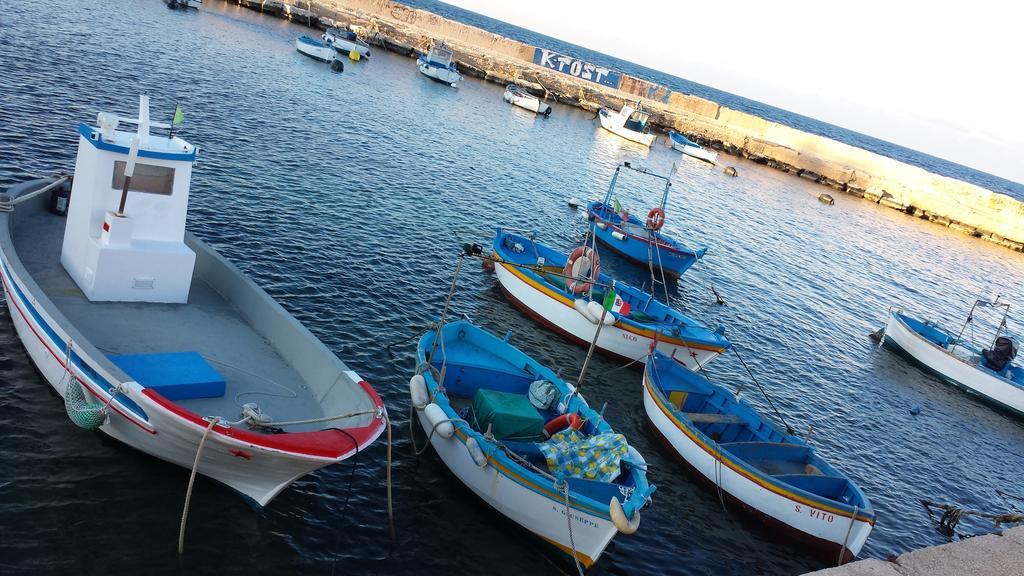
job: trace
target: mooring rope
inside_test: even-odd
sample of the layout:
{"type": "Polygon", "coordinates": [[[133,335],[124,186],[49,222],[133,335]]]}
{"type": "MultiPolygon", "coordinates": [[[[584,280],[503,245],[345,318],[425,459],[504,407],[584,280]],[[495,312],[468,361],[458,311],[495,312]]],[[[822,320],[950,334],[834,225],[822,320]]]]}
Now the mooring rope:
{"type": "Polygon", "coordinates": [[[938,523],[938,528],[940,532],[948,536],[953,535],[956,528],[963,516],[974,516],[991,520],[997,528],[1004,524],[1015,523],[1024,524],[1024,514],[1011,513],[995,514],[966,509],[950,505],[935,503],[922,498],[921,502],[932,518],[932,507],[944,511],[938,523]]]}
{"type": "Polygon", "coordinates": [[[856,516],[859,511],[859,506],[855,505],[854,508],[852,517],[842,545],[840,549],[837,561],[837,566],[842,564],[843,558],[847,549],[848,540],[852,531],[854,525],[856,521],[856,516]]]}
{"type": "Polygon", "coordinates": [[[568,533],[571,547],[573,554],[573,560],[580,576],[584,576],[584,571],[579,561],[573,533],[570,500],[570,492],[567,480],[560,478],[555,481],[555,487],[556,491],[564,493],[567,519],[568,533]]]}
{"type": "Polygon", "coordinates": [[[790,435],[795,434],[795,430],[788,424],[769,396],[764,388],[760,384],[747,365],[740,354],[737,347],[734,342],[732,349],[752,380],[759,388],[772,409],[780,420],[784,425],[790,435]]]}
{"type": "Polygon", "coordinates": [[[180,557],[183,553],[185,531],[187,520],[194,483],[197,473],[198,467],[203,449],[210,432],[219,421],[219,417],[212,417],[209,421],[208,425],[204,431],[198,446],[187,489],[180,526],[178,542],[178,553],[180,557]]]}

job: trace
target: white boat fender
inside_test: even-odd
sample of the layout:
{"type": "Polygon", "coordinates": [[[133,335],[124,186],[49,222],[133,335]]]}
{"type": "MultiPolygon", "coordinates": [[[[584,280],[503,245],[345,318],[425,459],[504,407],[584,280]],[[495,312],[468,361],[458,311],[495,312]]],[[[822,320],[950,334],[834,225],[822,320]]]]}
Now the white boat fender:
{"type": "Polygon", "coordinates": [[[430,400],[425,380],[421,374],[416,374],[411,377],[409,384],[410,390],[410,395],[413,407],[418,411],[422,411],[426,407],[430,400]]]}
{"type": "Polygon", "coordinates": [[[612,231],[611,234],[613,237],[621,241],[625,241],[627,238],[624,234],[618,231],[612,231]]]}
{"type": "Polygon", "coordinates": [[[599,229],[604,230],[607,228],[607,223],[603,222],[600,222],[595,225],[599,228],[599,229]]]}
{"type": "Polygon", "coordinates": [[[488,462],[486,457],[477,440],[473,437],[468,437],[466,443],[467,450],[477,466],[481,468],[486,467],[488,462]]]}
{"type": "Polygon", "coordinates": [[[592,315],[588,307],[588,302],[581,299],[578,299],[574,301],[573,305],[577,312],[583,316],[589,321],[595,325],[599,323],[599,318],[592,315]]]}
{"type": "Polygon", "coordinates": [[[424,409],[423,413],[434,432],[443,437],[449,439],[454,436],[454,426],[442,408],[435,403],[428,403],[424,409]]]}
{"type": "Polygon", "coordinates": [[[614,525],[619,532],[623,534],[630,535],[634,533],[638,530],[640,523],[640,514],[637,510],[631,519],[627,519],[621,504],[614,496],[609,503],[610,512],[610,516],[614,525]]]}
{"type": "Polygon", "coordinates": [[[605,313],[603,306],[599,302],[591,301],[587,303],[588,312],[595,318],[594,323],[596,324],[600,322],[603,314],[603,321],[604,325],[610,325],[614,324],[616,320],[614,315],[611,312],[605,313]]]}

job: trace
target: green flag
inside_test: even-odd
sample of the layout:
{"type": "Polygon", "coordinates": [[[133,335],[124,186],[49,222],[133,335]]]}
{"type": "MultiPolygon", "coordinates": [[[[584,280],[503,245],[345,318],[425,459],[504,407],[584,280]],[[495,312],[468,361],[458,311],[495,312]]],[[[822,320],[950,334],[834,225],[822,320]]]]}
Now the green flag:
{"type": "Polygon", "coordinates": [[[183,109],[180,104],[176,104],[176,106],[172,121],[172,126],[176,126],[183,123],[185,118],[183,109]]]}
{"type": "Polygon", "coordinates": [[[604,296],[603,306],[606,310],[610,311],[612,310],[616,300],[616,296],[615,292],[614,287],[609,287],[604,296]]]}
{"type": "Polygon", "coordinates": [[[616,197],[614,200],[613,198],[613,208],[616,213],[618,213],[622,211],[622,207],[620,203],[616,197]]]}

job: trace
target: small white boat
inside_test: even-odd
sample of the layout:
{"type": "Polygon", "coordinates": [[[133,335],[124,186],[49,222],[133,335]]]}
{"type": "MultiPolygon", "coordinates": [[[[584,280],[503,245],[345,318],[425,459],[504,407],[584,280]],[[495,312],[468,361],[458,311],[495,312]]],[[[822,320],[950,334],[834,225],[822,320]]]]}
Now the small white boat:
{"type": "Polygon", "coordinates": [[[303,35],[295,40],[296,48],[300,53],[324,62],[331,62],[335,60],[337,53],[334,48],[323,40],[319,40],[303,35]]]}
{"type": "Polygon", "coordinates": [[[686,368],[673,358],[655,352],[646,362],[643,380],[645,412],[652,428],[666,447],[676,453],[689,470],[731,502],[736,503],[776,531],[787,534],[828,559],[842,563],[850,561],[860,552],[875,523],[875,516],[871,503],[852,480],[820,456],[800,438],[777,428],[729,390],[686,368]]]}
{"type": "Polygon", "coordinates": [[[909,357],[929,371],[960,388],[1020,418],[1024,418],[1024,368],[1013,364],[1018,348],[1014,341],[1004,333],[1009,304],[997,300],[993,302],[976,301],[959,335],[945,331],[932,322],[923,322],[907,316],[900,310],[890,310],[882,338],[882,344],[909,357]],[[978,307],[1002,309],[1002,318],[990,348],[980,349],[962,338],[965,329],[973,322],[978,307]]]}
{"type": "Polygon", "coordinates": [[[545,103],[539,98],[533,95],[514,84],[509,84],[506,89],[503,95],[504,100],[514,105],[536,113],[544,115],[546,117],[550,115],[552,111],[551,106],[545,103]]]}
{"type": "Polygon", "coordinates": [[[453,59],[453,51],[443,43],[434,44],[428,53],[419,57],[417,63],[419,71],[426,76],[436,81],[448,84],[453,88],[464,78],[458,71],[453,59]]]}
{"type": "Polygon", "coordinates": [[[489,506],[532,533],[585,569],[591,567],[618,533],[631,534],[640,527],[640,510],[649,503],[655,488],[647,483],[645,460],[573,388],[544,366],[507,342],[510,334],[503,340],[463,319],[429,331],[419,340],[417,372],[410,379],[410,396],[422,429],[436,453],[453,474],[489,506]]]}
{"type": "Polygon", "coordinates": [[[367,43],[359,39],[357,34],[350,30],[333,27],[327,29],[321,37],[327,44],[332,46],[336,51],[348,57],[352,51],[356,52],[361,58],[370,58],[370,48],[367,43]]]}
{"type": "MultiPolygon", "coordinates": [[[[190,182],[198,148],[179,138],[150,134],[150,127],[170,129],[170,125],[150,122],[148,96],[141,96],[138,119],[100,112],[97,127],[81,123],[73,184],[68,205],[67,179],[31,181],[8,189],[0,198],[0,266],[6,301],[17,334],[43,379],[63,398],[68,416],[77,426],[100,431],[136,449],[191,470],[198,461],[198,473],[223,483],[263,507],[298,478],[361,452],[383,432],[387,416],[380,396],[300,323],[238,269],[185,229],[190,182]],[[117,130],[119,123],[137,124],[137,131],[117,130]]],[[[135,478],[122,478],[124,482],[145,483],[145,470],[135,478]]]]}
{"type": "Polygon", "coordinates": [[[669,131],[668,135],[672,143],[672,148],[686,155],[714,164],[716,163],[718,155],[716,151],[706,149],[688,138],[684,135],[673,131],[669,131]]]}
{"type": "Polygon", "coordinates": [[[603,128],[617,135],[634,142],[650,147],[654,143],[655,135],[649,133],[648,121],[650,113],[645,111],[638,101],[635,107],[626,103],[618,113],[602,107],[599,112],[600,121],[603,128]]]}

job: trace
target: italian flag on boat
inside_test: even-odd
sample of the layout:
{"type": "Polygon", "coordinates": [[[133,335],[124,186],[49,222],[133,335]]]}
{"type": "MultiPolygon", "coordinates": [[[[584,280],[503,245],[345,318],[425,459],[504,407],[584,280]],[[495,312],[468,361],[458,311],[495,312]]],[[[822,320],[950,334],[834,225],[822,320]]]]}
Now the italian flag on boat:
{"type": "Polygon", "coordinates": [[[621,315],[627,315],[630,313],[631,307],[629,303],[624,301],[615,291],[614,284],[606,294],[604,299],[603,306],[606,310],[617,313],[621,315]]]}

